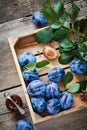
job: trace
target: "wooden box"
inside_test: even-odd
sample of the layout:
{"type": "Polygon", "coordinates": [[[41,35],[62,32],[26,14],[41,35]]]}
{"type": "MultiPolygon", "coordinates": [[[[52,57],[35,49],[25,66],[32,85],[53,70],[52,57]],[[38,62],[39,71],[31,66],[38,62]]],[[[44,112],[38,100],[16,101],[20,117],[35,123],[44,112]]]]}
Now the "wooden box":
{"type": "MultiPolygon", "coordinates": [[[[35,34],[38,30],[35,30],[35,31],[22,34],[21,34],[18,36],[11,37],[8,39],[9,41],[10,46],[12,53],[15,64],[17,69],[22,86],[24,91],[27,102],[30,112],[30,113],[32,117],[33,123],[37,123],[48,120],[49,119],[51,119],[57,117],[62,116],[66,114],[73,113],[71,112],[77,111],[81,109],[85,106],[87,106],[86,102],[81,101],[80,96],[80,94],[74,94],[74,103],[72,108],[68,110],[66,110],[54,115],[50,115],[46,112],[45,112],[41,114],[36,113],[33,111],[29,96],[27,92],[26,86],[27,88],[27,86],[22,76],[22,70],[18,62],[18,59],[17,58],[19,54],[25,51],[29,51],[33,53],[33,55],[34,53],[37,59],[37,61],[42,61],[40,60],[46,59],[43,54],[43,52],[44,44],[38,44],[35,40],[34,36],[35,34]]],[[[44,81],[44,82],[48,81],[47,72],[48,74],[49,69],[53,68],[54,67],[60,67],[64,68],[66,72],[69,71],[69,64],[65,65],[61,65],[58,61],[58,59],[56,59],[51,61],[50,60],[50,64],[43,68],[39,69],[38,68],[39,74],[39,79],[44,81]]],[[[70,84],[74,83],[79,80],[83,80],[81,79],[87,80],[87,76],[79,75],[72,74],[74,75],[74,79],[73,80],[70,84]]],[[[54,47],[58,50],[58,43],[57,43],[53,41],[49,44],[54,47]]],[[[61,86],[61,90],[62,88],[62,82],[58,82],[59,86],[61,86]]]]}

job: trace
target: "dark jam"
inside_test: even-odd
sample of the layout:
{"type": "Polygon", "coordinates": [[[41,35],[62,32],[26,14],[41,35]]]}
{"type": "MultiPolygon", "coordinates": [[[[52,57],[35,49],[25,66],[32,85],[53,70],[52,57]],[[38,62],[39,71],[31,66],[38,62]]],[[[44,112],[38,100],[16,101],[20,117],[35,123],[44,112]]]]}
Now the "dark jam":
{"type": "MultiPolygon", "coordinates": [[[[16,107],[10,99],[6,99],[6,103],[5,101],[7,107],[9,110],[13,110],[14,111],[18,109],[16,107]]],[[[22,105],[22,99],[17,95],[14,94],[10,96],[13,100],[14,102],[20,106],[22,105]]]]}

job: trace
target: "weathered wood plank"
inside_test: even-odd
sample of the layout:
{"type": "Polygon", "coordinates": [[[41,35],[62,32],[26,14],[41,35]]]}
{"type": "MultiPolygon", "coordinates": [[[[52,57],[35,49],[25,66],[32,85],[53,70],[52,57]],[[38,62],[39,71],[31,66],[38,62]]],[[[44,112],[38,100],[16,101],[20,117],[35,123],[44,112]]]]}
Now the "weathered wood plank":
{"type": "MultiPolygon", "coordinates": [[[[0,0],[0,23],[7,22],[5,21],[13,20],[18,18],[23,17],[27,15],[30,15],[31,13],[31,6],[29,3],[28,6],[26,0],[0,0]]],[[[30,0],[29,1],[30,3],[30,0]]]]}
{"type": "MultiPolygon", "coordinates": [[[[36,0],[13,0],[15,1],[11,0],[4,0],[6,1],[0,0],[0,23],[6,22],[7,21],[12,20],[23,17],[28,16],[29,16],[34,12],[38,10],[41,10],[42,8],[42,2],[43,4],[44,0],[34,1],[36,0]]],[[[83,6],[85,5],[86,1],[84,0],[80,0],[80,5],[83,6]]],[[[53,4],[58,1],[56,0],[51,0],[52,4],[53,4]]],[[[70,2],[68,0],[64,0],[65,4],[66,3],[70,2]]],[[[79,0],[74,0],[77,1],[79,0]]]]}
{"type": "MultiPolygon", "coordinates": [[[[75,130],[86,130],[87,128],[87,108],[85,108],[81,110],[80,111],[69,114],[70,115],[63,116],[49,120],[45,122],[37,124],[38,125],[33,125],[35,129],[36,130],[45,130],[43,129],[48,130],[68,130],[66,129],[75,130]]],[[[0,115],[0,130],[8,130],[10,129],[15,130],[16,126],[16,122],[20,119],[27,119],[31,121],[32,123],[31,118],[28,112],[28,108],[24,109],[26,110],[26,114],[23,118],[23,115],[22,117],[16,114],[12,113],[8,113],[4,115],[0,115]]]]}
{"type": "MultiPolygon", "coordinates": [[[[43,9],[42,8],[43,2],[46,0],[36,0],[38,1],[33,0],[29,1],[30,0],[26,0],[28,5],[32,5],[31,6],[32,13],[36,11],[43,9]]],[[[51,0],[52,4],[52,5],[59,0],[51,0]]],[[[64,0],[64,1],[66,4],[68,0],[64,0]]]]}
{"type": "Polygon", "coordinates": [[[72,130],[86,130],[87,128],[87,108],[84,108],[83,110],[73,113],[72,113],[68,115],[59,117],[60,118],[55,118],[51,120],[45,122],[35,125],[35,127],[36,129],[34,130],[44,130],[45,127],[45,130],[69,130],[67,129],[72,130]]]}
{"type": "Polygon", "coordinates": [[[15,82],[17,86],[18,85],[20,84],[20,81],[15,67],[13,63],[13,62],[12,58],[11,53],[9,53],[5,55],[3,54],[0,55],[0,59],[2,59],[2,61],[0,61],[0,74],[1,72],[0,79],[0,83],[2,87],[1,86],[0,90],[5,90],[3,89],[8,88],[12,86],[15,86],[15,82]],[[15,78],[16,76],[16,80],[15,78]]]}
{"type": "MultiPolygon", "coordinates": [[[[12,20],[23,17],[30,15],[35,11],[40,10],[41,10],[42,6],[42,4],[44,0],[38,0],[40,1],[31,0],[33,1],[29,0],[7,0],[3,1],[5,0],[0,0],[0,23],[6,22],[7,21],[12,20]]],[[[53,3],[57,1],[58,0],[52,0],[53,3]]]]}

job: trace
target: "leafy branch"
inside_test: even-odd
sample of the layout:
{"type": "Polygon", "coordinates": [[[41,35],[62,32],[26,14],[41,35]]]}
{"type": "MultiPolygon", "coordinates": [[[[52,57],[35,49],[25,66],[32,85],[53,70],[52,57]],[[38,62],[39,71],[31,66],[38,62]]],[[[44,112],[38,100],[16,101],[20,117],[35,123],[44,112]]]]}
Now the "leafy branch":
{"type": "Polygon", "coordinates": [[[70,62],[74,57],[77,57],[82,60],[85,60],[85,56],[87,55],[86,51],[87,49],[87,44],[86,46],[85,41],[87,41],[87,32],[83,33],[79,35],[78,31],[83,31],[83,29],[86,24],[86,20],[76,21],[77,18],[79,13],[80,9],[74,2],[73,0],[69,0],[71,5],[71,8],[68,10],[67,11],[64,7],[64,3],[60,0],[54,5],[54,8],[51,4],[51,2],[50,0],[46,0],[43,4],[43,8],[42,10],[43,14],[48,21],[49,21],[51,25],[48,27],[36,33],[35,38],[37,42],[42,43],[48,43],[53,40],[58,42],[59,46],[59,50],[60,54],[59,59],[58,59],[61,64],[66,64],[70,62]],[[73,34],[73,38],[70,38],[69,34],[71,33],[73,34]],[[77,25],[77,28],[74,27],[77,25]]]}
{"type": "MultiPolygon", "coordinates": [[[[79,21],[77,21],[78,15],[80,11],[80,8],[75,4],[73,0],[69,0],[69,1],[71,5],[69,10],[68,10],[64,8],[64,4],[62,0],[59,0],[53,7],[51,4],[51,0],[47,0],[43,3],[43,7],[42,11],[45,18],[50,22],[50,26],[36,33],[35,38],[37,42],[45,44],[48,43],[53,40],[53,41],[57,41],[59,45],[59,51],[60,55],[58,59],[58,61],[62,64],[67,64],[75,57],[79,58],[80,60],[84,60],[86,61],[87,50],[87,46],[85,42],[87,41],[87,32],[83,32],[87,22],[86,18],[79,21]],[[70,35],[71,33],[73,37],[70,37],[70,35]],[[80,30],[80,34],[79,32],[80,30]]],[[[64,91],[67,91],[73,93],[77,92],[81,92],[82,90],[86,88],[87,84],[87,80],[85,80],[79,81],[73,84],[71,84],[67,89],[67,84],[73,80],[73,76],[71,72],[67,72],[67,73],[64,78],[63,82],[64,86],[64,91]]]]}

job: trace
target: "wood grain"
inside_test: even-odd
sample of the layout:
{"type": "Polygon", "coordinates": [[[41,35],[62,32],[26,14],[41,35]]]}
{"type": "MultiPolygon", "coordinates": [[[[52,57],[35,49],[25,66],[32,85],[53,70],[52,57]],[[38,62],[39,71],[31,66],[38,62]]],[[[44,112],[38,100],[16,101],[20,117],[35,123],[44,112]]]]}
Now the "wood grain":
{"type": "MultiPolygon", "coordinates": [[[[13,20],[18,18],[23,17],[27,15],[30,15],[31,13],[31,5],[29,4],[27,4],[26,0],[0,0],[0,23],[7,22],[5,21],[13,20]]],[[[30,3],[30,0],[29,1],[30,3]]]]}
{"type": "Polygon", "coordinates": [[[48,130],[68,130],[66,129],[75,130],[86,130],[87,126],[87,108],[83,108],[83,109],[77,112],[72,113],[65,116],[58,117],[47,121],[42,123],[40,123],[36,125],[33,124],[31,118],[29,114],[28,108],[25,108],[26,112],[26,114],[23,118],[23,115],[22,117],[18,115],[13,113],[9,113],[2,115],[0,115],[0,130],[8,130],[10,129],[15,130],[16,126],[16,122],[20,119],[26,119],[30,120],[34,127],[34,130],[45,130],[43,129],[48,130]]]}
{"type": "MultiPolygon", "coordinates": [[[[35,11],[41,10],[42,6],[42,4],[44,0],[34,1],[36,0],[0,0],[0,23],[1,23],[12,20],[23,17],[29,16],[35,11]]],[[[58,0],[52,0],[53,3],[57,1],[58,0]]]]}
{"type": "Polygon", "coordinates": [[[63,116],[56,118],[53,119],[42,123],[40,123],[36,125],[35,126],[36,129],[34,130],[44,130],[44,128],[47,130],[68,130],[66,129],[73,130],[86,130],[87,126],[87,108],[84,108],[84,109],[77,112],[72,113],[68,115],[63,116]]]}
{"type": "MultiPolygon", "coordinates": [[[[7,21],[14,20],[18,18],[25,17],[32,15],[33,12],[37,11],[42,9],[42,2],[43,4],[44,0],[34,1],[36,0],[0,0],[0,23],[6,22],[7,21]]],[[[80,8],[81,6],[83,9],[84,5],[86,8],[86,0],[79,0],[80,1],[78,2],[78,0],[75,0],[77,3],[78,4],[79,2],[80,8]]],[[[56,2],[58,1],[56,0],[51,0],[52,4],[52,5],[56,2]]],[[[66,3],[64,4],[69,3],[69,0],[62,0],[66,3]]]]}

